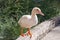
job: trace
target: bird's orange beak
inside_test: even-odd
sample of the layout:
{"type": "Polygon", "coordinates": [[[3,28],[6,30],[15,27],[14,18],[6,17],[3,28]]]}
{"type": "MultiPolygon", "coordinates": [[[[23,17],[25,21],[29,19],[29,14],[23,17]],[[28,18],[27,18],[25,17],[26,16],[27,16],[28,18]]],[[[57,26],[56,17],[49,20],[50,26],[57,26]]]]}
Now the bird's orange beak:
{"type": "Polygon", "coordinates": [[[38,11],[38,15],[39,14],[43,16],[45,15],[40,11],[38,11]]]}
{"type": "Polygon", "coordinates": [[[41,11],[39,14],[43,16],[44,16],[44,15],[41,11]]]}
{"type": "Polygon", "coordinates": [[[40,11],[42,10],[37,10],[38,14],[42,15],[43,16],[45,15],[40,11]]]}

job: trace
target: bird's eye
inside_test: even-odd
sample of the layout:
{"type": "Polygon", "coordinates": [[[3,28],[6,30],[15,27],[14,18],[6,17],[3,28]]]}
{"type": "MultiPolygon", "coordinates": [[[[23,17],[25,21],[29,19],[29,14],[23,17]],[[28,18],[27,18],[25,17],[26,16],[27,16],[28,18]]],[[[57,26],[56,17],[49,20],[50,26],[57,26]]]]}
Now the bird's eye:
{"type": "Polygon", "coordinates": [[[38,8],[37,11],[39,11],[38,8]]]}

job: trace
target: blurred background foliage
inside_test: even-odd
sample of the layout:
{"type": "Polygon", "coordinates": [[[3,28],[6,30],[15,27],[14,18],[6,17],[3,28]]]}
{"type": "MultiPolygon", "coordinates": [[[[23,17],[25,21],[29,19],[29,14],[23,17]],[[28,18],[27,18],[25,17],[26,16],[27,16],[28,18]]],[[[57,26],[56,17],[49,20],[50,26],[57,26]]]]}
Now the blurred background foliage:
{"type": "MultiPolygon", "coordinates": [[[[37,6],[38,7],[40,8],[45,15],[46,16],[37,15],[39,20],[39,23],[48,19],[52,18],[52,17],[60,15],[59,11],[60,13],[59,9],[60,11],[60,3],[59,5],[60,1],[60,0],[0,0],[0,40],[15,40],[20,34],[20,27],[17,22],[18,22],[19,19],[22,15],[31,14],[31,12],[32,8],[37,6]]],[[[26,31],[26,30],[25,29],[25,31],[26,31]]]]}

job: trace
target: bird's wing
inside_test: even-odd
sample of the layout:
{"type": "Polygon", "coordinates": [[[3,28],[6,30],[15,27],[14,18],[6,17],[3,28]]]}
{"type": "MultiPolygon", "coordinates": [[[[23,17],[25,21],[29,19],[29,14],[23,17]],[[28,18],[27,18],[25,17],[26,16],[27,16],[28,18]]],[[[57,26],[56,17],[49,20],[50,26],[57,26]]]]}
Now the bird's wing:
{"type": "Polygon", "coordinates": [[[24,15],[19,19],[18,23],[21,23],[29,21],[31,18],[31,16],[29,15],[24,15]]]}

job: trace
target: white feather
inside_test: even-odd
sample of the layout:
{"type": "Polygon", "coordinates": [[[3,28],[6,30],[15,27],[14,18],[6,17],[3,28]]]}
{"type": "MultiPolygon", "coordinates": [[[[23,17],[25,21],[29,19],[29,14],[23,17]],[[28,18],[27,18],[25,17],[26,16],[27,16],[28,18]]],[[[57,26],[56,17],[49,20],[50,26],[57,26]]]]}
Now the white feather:
{"type": "Polygon", "coordinates": [[[35,18],[34,16],[33,19],[31,15],[23,15],[18,22],[21,26],[22,27],[29,28],[37,24],[38,23],[38,19],[36,15],[35,14],[35,18]]]}

